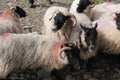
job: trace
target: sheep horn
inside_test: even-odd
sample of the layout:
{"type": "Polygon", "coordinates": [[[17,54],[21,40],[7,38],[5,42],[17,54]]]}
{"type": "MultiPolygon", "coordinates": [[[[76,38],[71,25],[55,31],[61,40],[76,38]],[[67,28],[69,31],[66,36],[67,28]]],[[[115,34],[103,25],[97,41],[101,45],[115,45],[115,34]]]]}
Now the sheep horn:
{"type": "Polygon", "coordinates": [[[95,5],[96,4],[92,1],[89,2],[91,3],[91,7],[92,9],[95,5]]]}
{"type": "Polygon", "coordinates": [[[65,47],[61,49],[59,53],[61,58],[64,59],[66,57],[62,57],[63,52],[62,54],[62,52],[66,50],[70,50],[73,49],[69,47],[65,47]]]}
{"type": "Polygon", "coordinates": [[[50,19],[48,20],[52,21],[51,20],[54,16],[56,13],[61,12],[59,10],[55,10],[52,15],[50,19]]]}
{"type": "Polygon", "coordinates": [[[116,12],[112,12],[109,16],[114,15],[112,14],[120,13],[120,11],[114,11],[116,12]]]}
{"type": "Polygon", "coordinates": [[[76,18],[73,14],[69,13],[67,13],[63,15],[68,16],[69,16],[73,22],[73,26],[75,26],[77,22],[76,18]]]}

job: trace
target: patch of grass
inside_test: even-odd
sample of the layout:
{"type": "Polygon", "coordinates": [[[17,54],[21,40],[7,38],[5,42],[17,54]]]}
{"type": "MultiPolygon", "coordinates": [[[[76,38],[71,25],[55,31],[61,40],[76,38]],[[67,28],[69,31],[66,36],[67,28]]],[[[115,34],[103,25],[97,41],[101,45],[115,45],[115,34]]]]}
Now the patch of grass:
{"type": "Polygon", "coordinates": [[[91,0],[98,4],[100,1],[101,0],[91,0]]]}

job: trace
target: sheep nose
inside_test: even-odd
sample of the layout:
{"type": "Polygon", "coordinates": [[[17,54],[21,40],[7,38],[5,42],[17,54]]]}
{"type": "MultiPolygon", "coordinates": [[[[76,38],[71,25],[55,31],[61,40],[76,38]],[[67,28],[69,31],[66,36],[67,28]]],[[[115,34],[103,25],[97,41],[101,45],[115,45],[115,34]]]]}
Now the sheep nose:
{"type": "Polygon", "coordinates": [[[91,46],[90,48],[91,50],[95,50],[95,46],[91,46]]]}
{"type": "Polygon", "coordinates": [[[120,30],[120,26],[117,26],[117,29],[120,30]]]}
{"type": "Polygon", "coordinates": [[[55,32],[58,30],[56,27],[52,27],[52,31],[55,32]]]}

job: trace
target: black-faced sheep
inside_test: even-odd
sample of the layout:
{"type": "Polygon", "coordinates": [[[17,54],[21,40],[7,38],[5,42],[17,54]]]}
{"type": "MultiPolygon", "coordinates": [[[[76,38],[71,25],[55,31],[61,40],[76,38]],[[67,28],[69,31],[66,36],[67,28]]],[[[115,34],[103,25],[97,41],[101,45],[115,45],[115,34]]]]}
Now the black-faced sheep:
{"type": "Polygon", "coordinates": [[[23,31],[23,30],[20,24],[19,19],[21,17],[25,17],[26,16],[26,12],[21,8],[17,6],[11,9],[8,9],[3,12],[0,18],[0,34],[7,33],[5,32],[14,33],[22,33],[23,31]]]}
{"type": "Polygon", "coordinates": [[[70,42],[76,44],[76,46],[80,49],[81,53],[80,51],[80,56],[82,60],[86,60],[90,58],[95,56],[97,52],[97,35],[98,37],[96,29],[98,25],[97,26],[97,22],[96,24],[86,25],[88,26],[80,25],[82,27],[77,27],[73,28],[70,39],[70,42]]]}
{"type": "Polygon", "coordinates": [[[91,8],[95,7],[94,6],[94,2],[93,2],[89,0],[74,0],[71,6],[70,11],[72,13],[84,13],[88,16],[89,16],[91,8]]]}
{"type": "Polygon", "coordinates": [[[79,24],[86,25],[90,25],[92,22],[90,18],[88,17],[90,16],[86,14],[91,14],[87,12],[90,12],[90,8],[91,9],[93,4],[95,3],[88,0],[77,0],[73,1],[73,2],[70,9],[70,13],[74,14],[76,18],[77,22],[77,26],[79,26],[79,24]],[[88,10],[85,14],[84,10],[88,10]],[[87,4],[85,5],[83,7],[83,4],[87,4]]]}
{"type": "Polygon", "coordinates": [[[76,26],[76,19],[74,15],[70,14],[67,8],[63,7],[54,6],[49,8],[48,9],[46,12],[44,17],[44,21],[45,31],[44,31],[46,35],[55,36],[60,39],[62,40],[66,40],[69,39],[71,32],[72,28],[76,26]]]}
{"type": "Polygon", "coordinates": [[[33,69],[41,67],[41,68],[45,69],[49,72],[50,72],[54,69],[58,70],[64,67],[69,64],[70,64],[77,68],[79,67],[79,58],[76,58],[79,56],[79,50],[72,44],[65,41],[62,41],[58,40],[54,37],[40,35],[26,34],[15,34],[5,33],[7,34],[0,35],[0,78],[4,78],[10,73],[15,70],[20,69],[24,69],[29,68],[33,69]],[[78,52],[76,52],[77,50],[78,52]],[[77,57],[76,56],[77,54],[77,57]]]}

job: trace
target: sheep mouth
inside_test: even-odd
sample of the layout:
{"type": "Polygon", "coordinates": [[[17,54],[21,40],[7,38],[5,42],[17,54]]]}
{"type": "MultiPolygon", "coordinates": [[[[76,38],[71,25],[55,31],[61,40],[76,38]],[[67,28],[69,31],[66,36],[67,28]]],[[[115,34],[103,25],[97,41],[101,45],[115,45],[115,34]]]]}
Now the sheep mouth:
{"type": "Polygon", "coordinates": [[[52,28],[52,32],[54,32],[54,33],[58,31],[59,29],[55,26],[53,27],[52,28]]]}
{"type": "Polygon", "coordinates": [[[58,31],[58,29],[52,29],[52,33],[53,31],[54,33],[58,31]]]}
{"type": "Polygon", "coordinates": [[[95,51],[95,49],[88,48],[89,52],[91,53],[95,51]]]}

